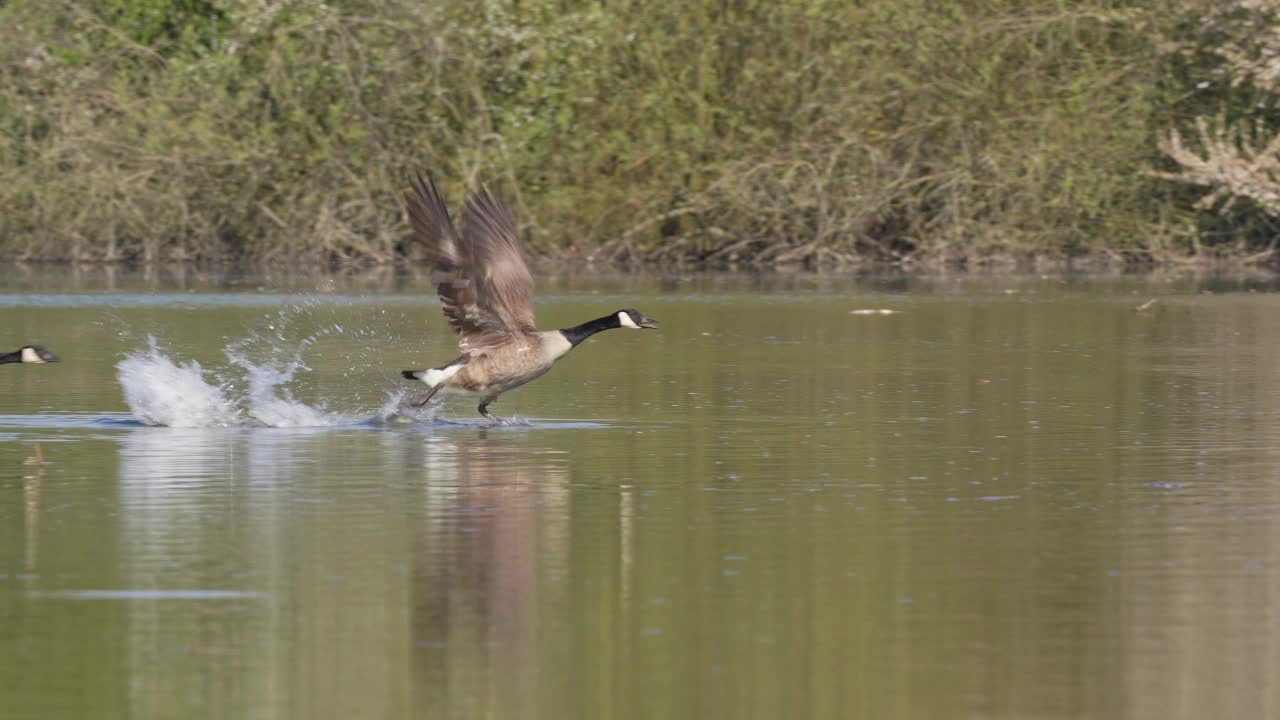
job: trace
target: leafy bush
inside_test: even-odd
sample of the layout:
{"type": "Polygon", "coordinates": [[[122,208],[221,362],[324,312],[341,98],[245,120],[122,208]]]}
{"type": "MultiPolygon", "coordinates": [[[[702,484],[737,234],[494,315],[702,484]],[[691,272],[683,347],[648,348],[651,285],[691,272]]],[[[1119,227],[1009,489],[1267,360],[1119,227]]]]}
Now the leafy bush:
{"type": "Polygon", "coordinates": [[[13,0],[0,7],[0,252],[16,258],[93,260],[254,259],[270,262],[387,262],[414,253],[399,200],[415,167],[432,168],[456,198],[464,187],[487,181],[515,206],[531,248],[544,255],[626,261],[846,264],[872,259],[917,262],[1098,254],[1144,257],[1192,252],[1192,197],[1151,174],[1178,90],[1165,46],[1186,20],[1173,3],[1106,0],[930,3],[925,0],[872,0],[864,3],[740,0],[675,4],[546,0],[423,3],[400,0],[13,0]]]}
{"type": "Polygon", "coordinates": [[[1162,135],[1158,144],[1173,164],[1155,176],[1207,189],[1196,205],[1212,214],[1201,218],[1202,229],[1197,238],[1206,240],[1201,252],[1225,250],[1253,261],[1274,260],[1279,236],[1277,223],[1280,219],[1280,3],[1275,0],[1233,0],[1221,3],[1206,3],[1191,15],[1196,21],[1173,39],[1174,56],[1179,59],[1177,85],[1186,89],[1178,113],[1193,120],[1162,135]]]}

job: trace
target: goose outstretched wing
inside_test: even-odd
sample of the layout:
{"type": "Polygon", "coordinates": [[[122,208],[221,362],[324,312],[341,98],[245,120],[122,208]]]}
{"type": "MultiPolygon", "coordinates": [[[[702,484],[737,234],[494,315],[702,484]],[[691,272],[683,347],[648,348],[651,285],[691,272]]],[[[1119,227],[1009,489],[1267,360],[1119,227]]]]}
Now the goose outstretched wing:
{"type": "Polygon", "coordinates": [[[509,210],[485,189],[468,197],[464,211],[464,223],[461,235],[455,229],[445,204],[432,178],[418,174],[413,183],[413,192],[408,198],[408,210],[416,237],[426,250],[446,318],[459,337],[459,346],[464,353],[473,353],[502,342],[519,333],[534,331],[533,280],[519,247],[514,221],[509,210]]]}

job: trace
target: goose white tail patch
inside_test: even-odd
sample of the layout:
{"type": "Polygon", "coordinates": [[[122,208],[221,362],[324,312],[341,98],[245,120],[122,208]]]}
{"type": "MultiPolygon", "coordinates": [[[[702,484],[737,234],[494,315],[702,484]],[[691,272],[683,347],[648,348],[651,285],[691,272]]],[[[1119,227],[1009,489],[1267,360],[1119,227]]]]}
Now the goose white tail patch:
{"type": "Polygon", "coordinates": [[[425,383],[434,387],[448,380],[462,368],[461,364],[439,369],[429,369],[420,374],[420,379],[425,383]]]}
{"type": "Polygon", "coordinates": [[[620,325],[625,328],[640,329],[640,326],[633,321],[629,314],[621,310],[618,314],[620,325]]]}

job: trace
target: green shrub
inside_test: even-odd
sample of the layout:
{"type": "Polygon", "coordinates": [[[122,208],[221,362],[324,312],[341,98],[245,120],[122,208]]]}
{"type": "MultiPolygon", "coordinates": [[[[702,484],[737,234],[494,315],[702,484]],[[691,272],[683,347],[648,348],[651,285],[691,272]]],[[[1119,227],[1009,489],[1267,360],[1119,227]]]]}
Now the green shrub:
{"type": "Polygon", "coordinates": [[[14,258],[100,260],[253,259],[271,262],[389,262],[414,252],[399,199],[414,168],[432,168],[455,199],[465,186],[490,182],[515,206],[531,249],[542,255],[624,261],[844,264],[872,260],[960,262],[1085,254],[1145,257],[1191,252],[1194,196],[1146,172],[1162,160],[1156,141],[1170,125],[1177,81],[1163,44],[1185,18],[1173,3],[1109,2],[871,0],[865,3],[740,0],[670,4],[649,2],[332,0],[13,0],[0,7],[0,253],[14,258]]]}

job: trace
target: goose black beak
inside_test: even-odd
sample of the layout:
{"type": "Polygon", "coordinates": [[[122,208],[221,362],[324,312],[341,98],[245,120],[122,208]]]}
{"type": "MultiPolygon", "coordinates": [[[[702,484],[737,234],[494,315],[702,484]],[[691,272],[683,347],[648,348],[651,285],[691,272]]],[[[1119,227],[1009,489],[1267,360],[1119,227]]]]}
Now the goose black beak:
{"type": "Polygon", "coordinates": [[[60,362],[60,358],[49,351],[41,345],[35,344],[23,347],[23,350],[30,349],[35,353],[39,360],[39,362],[60,362]]]}
{"type": "Polygon", "coordinates": [[[659,326],[658,321],[643,315],[637,324],[642,329],[658,329],[659,326]]]}

